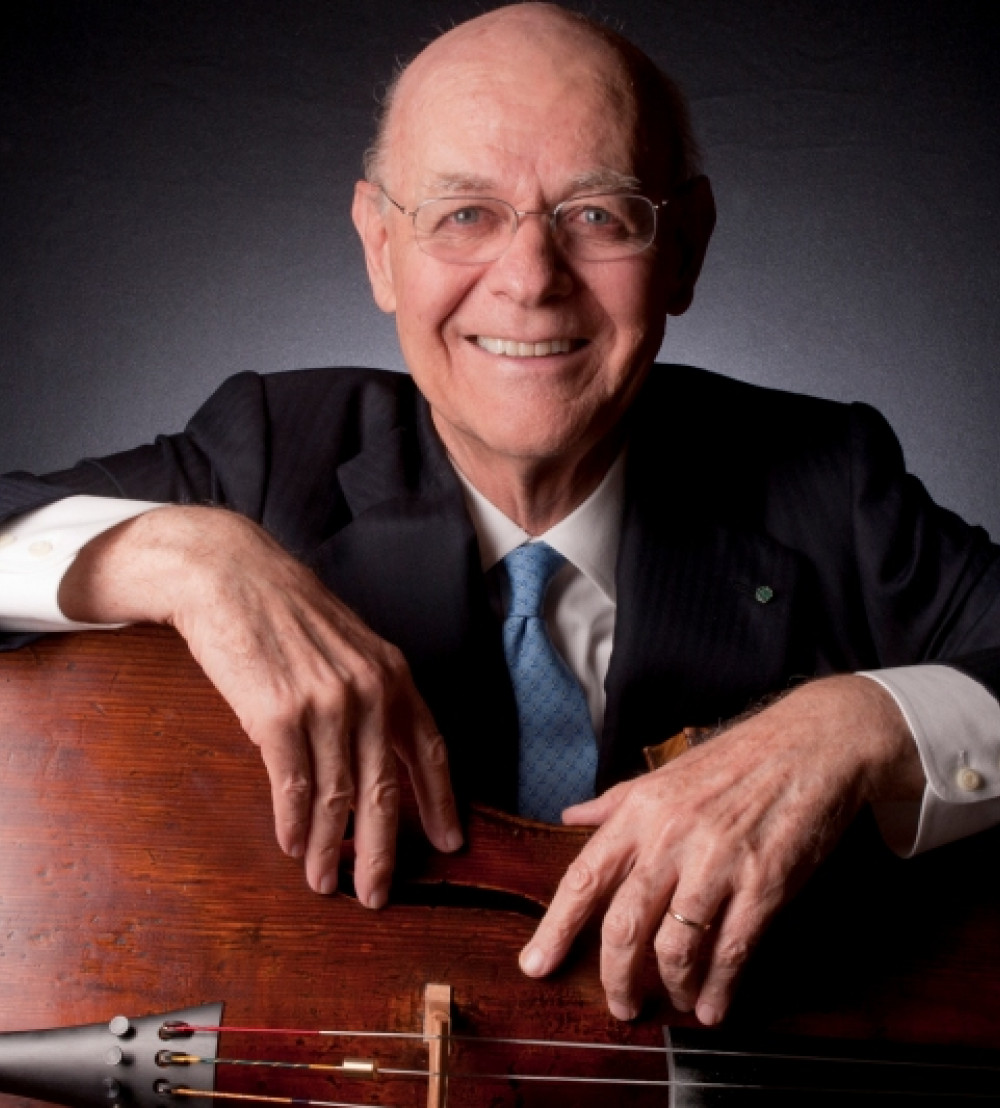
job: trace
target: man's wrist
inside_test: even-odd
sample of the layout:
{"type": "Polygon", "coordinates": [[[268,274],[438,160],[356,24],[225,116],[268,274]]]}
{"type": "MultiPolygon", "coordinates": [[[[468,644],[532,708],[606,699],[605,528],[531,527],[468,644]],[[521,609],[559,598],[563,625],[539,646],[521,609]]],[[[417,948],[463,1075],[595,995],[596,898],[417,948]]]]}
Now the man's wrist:
{"type": "Polygon", "coordinates": [[[252,524],[233,513],[211,507],[166,505],[153,512],[125,521],[94,538],[80,552],[64,576],[59,591],[59,606],[70,619],[88,622],[126,623],[152,622],[176,625],[184,609],[210,595],[210,581],[220,562],[233,556],[237,538],[227,532],[252,524]]]}

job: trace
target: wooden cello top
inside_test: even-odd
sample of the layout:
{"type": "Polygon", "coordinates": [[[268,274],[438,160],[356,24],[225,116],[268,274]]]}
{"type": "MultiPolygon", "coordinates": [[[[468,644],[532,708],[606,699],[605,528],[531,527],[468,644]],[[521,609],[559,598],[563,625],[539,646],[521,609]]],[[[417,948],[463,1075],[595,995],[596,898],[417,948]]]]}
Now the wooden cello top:
{"type": "MultiPolygon", "coordinates": [[[[283,856],[274,843],[268,785],[256,751],[174,633],[141,627],[123,632],[57,636],[0,660],[0,1031],[83,1023],[225,1000],[225,1024],[419,1031],[425,982],[444,981],[454,988],[456,1034],[662,1044],[661,1024],[690,1022],[655,1001],[636,1025],[621,1025],[606,1015],[593,941],[552,981],[532,981],[519,974],[516,958],[564,867],[579,845],[579,836],[482,813],[472,816],[469,851],[455,861],[433,855],[412,835],[405,865],[432,883],[407,885],[387,909],[373,914],[343,895],[321,898],[307,889],[299,865],[283,856]]],[[[867,828],[861,829],[775,925],[749,970],[729,1025],[855,1038],[1000,1047],[1000,977],[995,942],[1000,916],[1000,888],[993,877],[994,834],[904,864],[888,855],[867,828]]],[[[450,1104],[589,1103],[578,1088],[567,1101],[489,1087],[488,1099],[453,1084],[450,1104]]],[[[364,1103],[425,1103],[408,1082],[369,1087],[364,1103]]],[[[260,1088],[258,1073],[221,1076],[220,1087],[260,1088]]],[[[621,1061],[603,1057],[586,1063],[602,1074],[621,1061]]],[[[249,1049],[236,1035],[222,1035],[226,1051],[249,1049]]]]}

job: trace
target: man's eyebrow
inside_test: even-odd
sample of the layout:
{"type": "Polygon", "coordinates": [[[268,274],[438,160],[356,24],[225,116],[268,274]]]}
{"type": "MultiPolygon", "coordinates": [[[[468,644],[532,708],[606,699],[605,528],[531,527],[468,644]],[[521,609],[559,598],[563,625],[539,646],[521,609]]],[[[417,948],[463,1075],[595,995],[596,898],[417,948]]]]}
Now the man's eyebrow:
{"type": "MultiPolygon", "coordinates": [[[[569,178],[567,194],[579,194],[609,192],[635,192],[641,190],[642,184],[638,177],[608,168],[600,168],[583,172],[569,178]]],[[[426,181],[427,196],[447,194],[460,195],[467,194],[496,195],[499,187],[495,179],[462,173],[446,173],[434,175],[426,181]]]]}
{"type": "Polygon", "coordinates": [[[573,191],[581,193],[594,192],[633,192],[640,191],[642,187],[641,181],[637,177],[607,168],[602,168],[585,172],[575,176],[570,180],[573,191]]]}
{"type": "Polygon", "coordinates": [[[494,180],[488,178],[458,173],[436,174],[426,182],[426,186],[428,190],[427,195],[448,194],[494,194],[498,186],[494,180]]]}

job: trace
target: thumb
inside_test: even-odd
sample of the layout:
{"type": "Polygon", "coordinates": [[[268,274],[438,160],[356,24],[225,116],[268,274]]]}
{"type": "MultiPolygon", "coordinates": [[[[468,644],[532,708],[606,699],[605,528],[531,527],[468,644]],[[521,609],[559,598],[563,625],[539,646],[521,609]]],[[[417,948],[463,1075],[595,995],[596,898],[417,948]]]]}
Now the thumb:
{"type": "Polygon", "coordinates": [[[572,826],[599,826],[609,819],[619,808],[631,786],[631,782],[622,782],[612,787],[593,799],[566,808],[562,814],[562,824],[572,826]]]}

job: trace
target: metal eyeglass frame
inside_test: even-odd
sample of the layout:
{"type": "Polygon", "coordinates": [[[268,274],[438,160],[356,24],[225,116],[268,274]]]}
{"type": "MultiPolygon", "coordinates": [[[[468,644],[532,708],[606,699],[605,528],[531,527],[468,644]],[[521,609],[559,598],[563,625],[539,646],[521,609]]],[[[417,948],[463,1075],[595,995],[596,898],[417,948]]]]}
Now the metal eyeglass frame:
{"type": "Polygon", "coordinates": [[[649,204],[652,214],[652,225],[648,241],[637,248],[608,258],[595,257],[581,260],[616,260],[641,254],[653,244],[657,235],[659,210],[667,206],[669,198],[659,201],[654,201],[639,193],[596,193],[570,197],[548,210],[516,209],[511,203],[496,197],[472,196],[430,197],[422,201],[413,209],[407,209],[390,195],[382,184],[376,185],[383,195],[399,212],[413,221],[415,238],[419,248],[425,253],[447,264],[487,264],[500,258],[513,242],[524,216],[546,217],[554,241],[558,242],[556,222],[559,212],[569,205],[604,196],[621,196],[644,201],[649,204]],[[490,257],[468,261],[442,257],[425,250],[423,244],[432,240],[430,236],[421,236],[416,230],[416,217],[424,206],[443,200],[488,202],[501,205],[512,213],[514,218],[511,231],[502,249],[490,257]]]}

